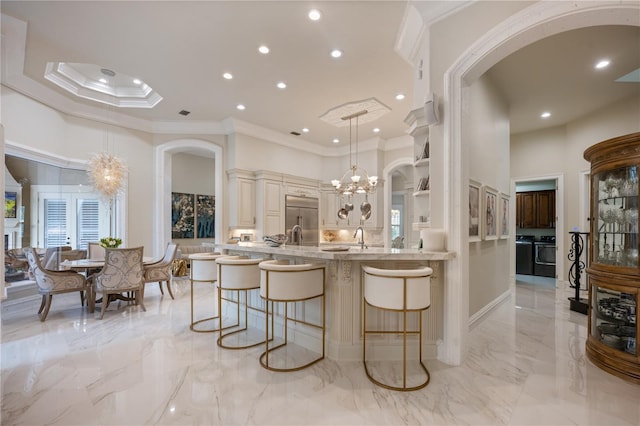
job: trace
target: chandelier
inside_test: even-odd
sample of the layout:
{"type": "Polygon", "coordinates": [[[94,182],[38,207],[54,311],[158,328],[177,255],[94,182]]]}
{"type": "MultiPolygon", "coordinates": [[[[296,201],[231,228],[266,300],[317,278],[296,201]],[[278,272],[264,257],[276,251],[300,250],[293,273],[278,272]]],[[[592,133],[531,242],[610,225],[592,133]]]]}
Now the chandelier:
{"type": "Polygon", "coordinates": [[[378,176],[369,176],[366,170],[358,167],[358,131],[359,117],[363,115],[367,114],[368,110],[363,110],[340,118],[343,120],[349,120],[349,159],[351,166],[343,175],[341,179],[335,179],[331,181],[336,191],[343,199],[347,198],[350,205],[354,194],[367,194],[375,192],[378,181],[378,176]],[[355,155],[353,154],[352,147],[353,119],[355,119],[355,138],[356,144],[355,155]]]}
{"type": "Polygon", "coordinates": [[[93,155],[89,160],[89,165],[87,173],[91,184],[95,190],[101,193],[105,198],[109,200],[118,195],[123,188],[127,169],[123,160],[105,152],[93,155]]]}

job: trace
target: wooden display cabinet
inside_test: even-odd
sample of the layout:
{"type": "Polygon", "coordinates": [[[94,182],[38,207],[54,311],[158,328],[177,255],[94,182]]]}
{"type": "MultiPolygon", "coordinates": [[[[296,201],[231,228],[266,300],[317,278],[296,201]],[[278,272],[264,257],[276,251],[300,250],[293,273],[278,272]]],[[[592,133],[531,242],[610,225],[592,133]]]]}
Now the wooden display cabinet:
{"type": "Polygon", "coordinates": [[[639,303],[640,283],[638,211],[639,204],[638,173],[640,169],[640,132],[604,141],[592,146],[584,152],[584,158],[591,163],[591,214],[590,265],[587,271],[590,280],[588,318],[588,335],[586,345],[586,355],[595,365],[621,378],[640,384],[640,355],[637,349],[636,339],[638,334],[637,307],[639,303]]]}

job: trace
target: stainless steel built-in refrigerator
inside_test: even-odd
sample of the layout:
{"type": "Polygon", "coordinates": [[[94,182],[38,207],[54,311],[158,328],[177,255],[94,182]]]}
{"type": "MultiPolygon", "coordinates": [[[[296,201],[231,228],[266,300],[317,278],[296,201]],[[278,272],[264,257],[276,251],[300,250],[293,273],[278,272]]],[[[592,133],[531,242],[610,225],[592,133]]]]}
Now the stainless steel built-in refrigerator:
{"type": "Polygon", "coordinates": [[[287,244],[295,245],[298,244],[297,237],[294,239],[291,234],[291,230],[295,225],[299,225],[302,229],[302,245],[307,246],[318,246],[319,222],[319,213],[318,208],[319,204],[319,200],[315,198],[286,195],[285,200],[285,225],[286,233],[289,239],[287,244]]]}

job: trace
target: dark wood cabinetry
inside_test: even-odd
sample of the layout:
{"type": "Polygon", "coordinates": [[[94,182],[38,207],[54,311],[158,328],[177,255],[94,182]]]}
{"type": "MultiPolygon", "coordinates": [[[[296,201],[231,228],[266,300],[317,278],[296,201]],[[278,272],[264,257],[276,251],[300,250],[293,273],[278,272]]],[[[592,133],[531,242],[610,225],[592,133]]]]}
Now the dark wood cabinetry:
{"type": "Polygon", "coordinates": [[[555,190],[546,190],[540,191],[520,192],[516,194],[516,214],[517,218],[516,225],[519,228],[555,228],[555,190]]]}
{"type": "Polygon", "coordinates": [[[586,345],[586,355],[595,365],[615,375],[636,383],[640,384],[640,353],[637,349],[636,339],[638,334],[637,309],[640,291],[640,267],[638,253],[640,249],[638,212],[639,204],[640,132],[604,141],[589,148],[584,153],[585,159],[591,163],[590,221],[591,225],[589,278],[588,333],[586,345]]]}

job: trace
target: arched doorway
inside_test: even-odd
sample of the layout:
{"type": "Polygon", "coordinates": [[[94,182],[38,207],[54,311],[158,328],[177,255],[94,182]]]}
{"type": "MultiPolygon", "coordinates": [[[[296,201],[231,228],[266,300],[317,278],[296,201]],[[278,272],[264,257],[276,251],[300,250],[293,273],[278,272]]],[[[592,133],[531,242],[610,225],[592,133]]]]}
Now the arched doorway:
{"type": "Polygon", "coordinates": [[[451,66],[444,76],[444,114],[443,145],[445,149],[444,163],[449,167],[445,174],[444,199],[449,215],[445,217],[445,226],[448,236],[448,248],[457,253],[456,258],[446,263],[447,283],[445,287],[444,330],[444,342],[439,348],[438,358],[445,363],[460,365],[464,354],[469,317],[469,251],[466,232],[468,219],[466,210],[458,207],[465,205],[468,196],[469,164],[470,159],[464,151],[461,137],[464,97],[463,89],[499,61],[522,47],[552,35],[569,30],[596,25],[638,25],[639,3],[614,3],[602,1],[589,2],[538,2],[507,19],[478,40],[451,66]]]}
{"type": "MultiPolygon", "coordinates": [[[[384,188],[383,202],[384,210],[384,246],[387,248],[391,247],[391,211],[393,203],[393,178],[394,172],[403,169],[408,166],[413,166],[413,160],[409,157],[403,157],[405,158],[400,158],[388,164],[383,171],[383,178],[385,183],[384,188]]],[[[405,207],[408,209],[413,209],[413,203],[405,203],[405,207]]],[[[410,228],[411,224],[409,220],[407,220],[406,226],[408,226],[407,232],[411,232],[410,228]]],[[[413,212],[411,211],[408,217],[413,217],[413,212]]],[[[409,175],[405,177],[409,180],[409,175]]],[[[412,175],[410,179],[414,179],[412,175]]]]}
{"type": "Polygon", "coordinates": [[[208,157],[213,156],[215,171],[215,195],[217,199],[215,213],[215,242],[221,241],[224,216],[222,212],[225,198],[223,180],[223,170],[222,147],[211,142],[195,139],[179,139],[159,145],[155,151],[155,167],[156,197],[155,220],[154,249],[155,253],[162,253],[166,245],[171,239],[171,216],[170,212],[172,185],[171,187],[172,155],[177,153],[186,152],[196,155],[200,153],[208,157]]]}

